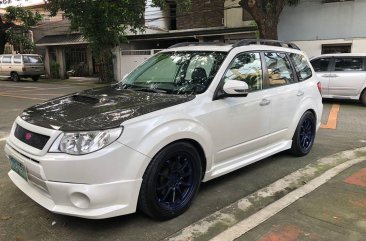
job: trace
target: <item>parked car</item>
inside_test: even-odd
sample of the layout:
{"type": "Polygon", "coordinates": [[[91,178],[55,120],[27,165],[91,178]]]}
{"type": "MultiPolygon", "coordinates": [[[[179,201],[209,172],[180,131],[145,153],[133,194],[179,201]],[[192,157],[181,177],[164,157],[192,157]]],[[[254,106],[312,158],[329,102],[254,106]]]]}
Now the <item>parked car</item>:
{"type": "Polygon", "coordinates": [[[332,54],[322,55],[311,60],[311,64],[312,64],[322,85],[322,97],[327,98],[347,99],[360,100],[366,106],[366,54],[348,54],[332,54]]]}
{"type": "Polygon", "coordinates": [[[44,65],[41,56],[34,54],[14,54],[16,55],[9,54],[0,55],[0,75],[5,76],[10,76],[13,81],[18,81],[22,78],[32,78],[33,81],[37,81],[40,77],[40,76],[44,74],[44,65]]]}
{"type": "Polygon", "coordinates": [[[106,87],[87,90],[51,100],[26,109],[15,121],[5,147],[5,152],[11,163],[10,177],[16,186],[38,203],[52,212],[92,219],[106,218],[135,212],[138,208],[155,219],[164,220],[176,217],[188,209],[197,193],[201,182],[205,182],[265,158],[276,153],[287,150],[296,156],[303,156],[309,153],[313,145],[316,132],[319,127],[323,108],[319,83],[306,56],[292,44],[272,41],[246,40],[233,45],[198,43],[186,43],[174,46],[155,55],[133,71],[119,83],[106,87]]]}

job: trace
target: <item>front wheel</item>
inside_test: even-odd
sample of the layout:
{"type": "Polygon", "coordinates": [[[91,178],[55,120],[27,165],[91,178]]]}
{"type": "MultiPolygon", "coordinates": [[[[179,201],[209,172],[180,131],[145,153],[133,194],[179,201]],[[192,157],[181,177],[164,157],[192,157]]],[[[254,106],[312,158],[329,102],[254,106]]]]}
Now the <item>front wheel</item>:
{"type": "Polygon", "coordinates": [[[156,155],[152,160],[145,172],[142,183],[139,198],[138,205],[139,209],[152,218],[159,220],[167,220],[178,216],[187,210],[191,204],[199,188],[201,181],[202,170],[200,156],[195,148],[191,144],[183,142],[178,142],[167,146],[156,155]]]}
{"type": "Polygon", "coordinates": [[[314,114],[309,111],[308,111],[303,114],[303,115],[300,120],[297,127],[292,140],[292,147],[291,145],[290,153],[296,156],[303,156],[307,155],[310,151],[313,145],[315,137],[316,131],[316,120],[314,114]]]}
{"type": "Polygon", "coordinates": [[[39,80],[40,76],[38,74],[37,76],[33,76],[31,77],[34,82],[35,80],[35,82],[39,80]]]}
{"type": "Polygon", "coordinates": [[[15,72],[12,72],[11,75],[11,79],[16,82],[18,82],[20,79],[19,75],[15,72]]]}
{"type": "Polygon", "coordinates": [[[364,90],[363,91],[361,95],[360,99],[363,105],[366,106],[366,89],[364,90]]]}

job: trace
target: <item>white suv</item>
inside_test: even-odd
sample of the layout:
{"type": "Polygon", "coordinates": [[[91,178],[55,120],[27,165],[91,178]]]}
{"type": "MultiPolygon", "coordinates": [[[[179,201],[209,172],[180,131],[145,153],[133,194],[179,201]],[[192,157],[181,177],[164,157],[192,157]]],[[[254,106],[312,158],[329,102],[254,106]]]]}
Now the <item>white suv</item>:
{"type": "Polygon", "coordinates": [[[174,46],[155,55],[128,75],[122,82],[107,87],[88,90],[54,99],[27,109],[16,119],[5,147],[6,152],[11,164],[10,178],[20,189],[38,203],[52,212],[94,219],[111,217],[135,212],[138,208],[153,218],[164,220],[178,216],[188,209],[199,188],[201,181],[207,181],[288,149],[296,156],[306,155],[312,147],[323,109],[319,84],[306,56],[292,44],[272,41],[245,40],[233,45],[194,43],[187,43],[174,46]]]}

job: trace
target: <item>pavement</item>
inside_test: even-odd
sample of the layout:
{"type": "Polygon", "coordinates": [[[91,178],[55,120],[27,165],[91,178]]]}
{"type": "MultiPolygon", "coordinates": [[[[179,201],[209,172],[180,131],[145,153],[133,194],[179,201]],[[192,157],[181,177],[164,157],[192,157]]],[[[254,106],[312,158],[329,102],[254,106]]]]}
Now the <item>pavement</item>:
{"type": "Polygon", "coordinates": [[[333,241],[337,240],[354,241],[366,240],[366,154],[352,159],[333,168],[299,188],[271,204],[255,214],[245,219],[216,236],[212,241],[225,240],[250,241],[289,241],[306,240],[333,241]]]}

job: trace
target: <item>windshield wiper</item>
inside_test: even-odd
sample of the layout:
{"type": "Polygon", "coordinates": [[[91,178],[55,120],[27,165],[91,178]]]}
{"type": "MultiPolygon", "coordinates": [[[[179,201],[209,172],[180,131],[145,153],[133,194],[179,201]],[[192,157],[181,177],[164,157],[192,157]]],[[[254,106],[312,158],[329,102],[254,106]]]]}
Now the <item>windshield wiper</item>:
{"type": "Polygon", "coordinates": [[[162,89],[156,88],[142,87],[144,86],[129,84],[125,84],[122,86],[126,89],[132,89],[136,91],[150,92],[155,93],[167,93],[167,91],[162,89]]]}

